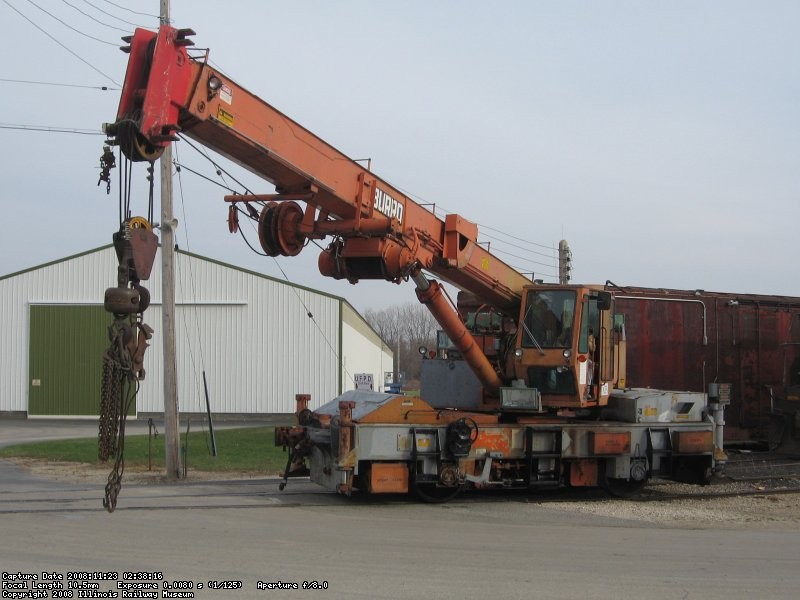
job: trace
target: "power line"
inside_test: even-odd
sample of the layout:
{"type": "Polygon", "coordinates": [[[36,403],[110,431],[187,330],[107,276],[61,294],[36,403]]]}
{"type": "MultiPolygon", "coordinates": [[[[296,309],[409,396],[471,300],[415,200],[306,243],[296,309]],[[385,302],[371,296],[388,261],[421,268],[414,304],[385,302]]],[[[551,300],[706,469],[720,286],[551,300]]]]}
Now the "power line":
{"type": "Polygon", "coordinates": [[[8,6],[32,25],[79,60],[104,77],[119,87],[119,83],[86,60],[57,39],[8,2],[8,0],[2,0],[2,2],[8,6]]]}
{"type": "Polygon", "coordinates": [[[106,23],[85,12],[73,4],[72,4],[66,0],[61,0],[66,4],[83,15],[96,22],[106,27],[122,32],[129,33],[129,29],[122,28],[112,25],[106,23]]]}
{"type": "Polygon", "coordinates": [[[496,249],[491,253],[496,254],[502,254],[516,258],[532,264],[533,264],[550,268],[557,266],[553,263],[546,263],[534,260],[505,251],[500,249],[496,249]]]}
{"type": "MultiPolygon", "coordinates": [[[[522,238],[516,237],[503,231],[480,223],[476,221],[475,223],[479,228],[480,230],[487,229],[516,240],[530,245],[547,249],[552,250],[551,246],[527,240],[522,238]]],[[[402,188],[396,185],[391,184],[397,189],[411,198],[414,198],[423,204],[430,204],[435,208],[431,211],[436,215],[437,213],[437,205],[443,215],[450,214],[454,212],[440,204],[430,203],[420,196],[402,188]]]]}
{"type": "Polygon", "coordinates": [[[504,235],[510,238],[530,245],[548,249],[552,250],[553,249],[545,244],[530,241],[523,238],[520,238],[498,229],[485,225],[478,225],[483,229],[487,229],[494,232],[504,235]]]}
{"type": "Polygon", "coordinates": [[[541,271],[532,271],[527,268],[519,266],[512,266],[512,268],[522,275],[530,275],[538,279],[548,278],[551,279],[558,280],[558,275],[554,273],[541,271]]]}
{"type": "Polygon", "coordinates": [[[117,91],[121,88],[105,86],[95,86],[63,83],[26,80],[11,79],[5,78],[0,78],[0,81],[5,82],[25,84],[54,86],[78,88],[102,90],[103,91],[117,91]]]}
{"type": "MultiPolygon", "coordinates": [[[[111,13],[106,11],[94,4],[93,4],[87,0],[82,0],[87,4],[100,12],[127,24],[133,25],[137,27],[145,27],[118,17],[111,13]]],[[[159,15],[155,15],[144,13],[140,13],[112,3],[109,3],[117,7],[139,15],[146,16],[153,18],[160,19],[159,15]]]]}
{"type": "Polygon", "coordinates": [[[479,235],[482,237],[497,241],[499,243],[504,244],[517,249],[522,250],[529,253],[548,258],[553,258],[553,253],[546,253],[526,248],[517,244],[512,243],[492,235],[487,234],[480,230],[479,235]]]}
{"type": "MultiPolygon", "coordinates": [[[[142,16],[146,16],[158,19],[161,18],[157,15],[136,11],[126,7],[120,5],[110,1],[111,0],[103,0],[108,4],[129,12],[135,14],[142,16]]],[[[86,3],[91,5],[88,1],[86,3]]]]}
{"type": "Polygon", "coordinates": [[[70,25],[58,17],[43,8],[31,0],[27,0],[28,3],[34,6],[66,27],[71,30],[83,36],[98,42],[111,46],[118,47],[118,44],[106,41],[88,34],[70,25]]]}
{"type": "Polygon", "coordinates": [[[68,133],[84,135],[97,135],[106,136],[103,132],[91,129],[87,129],[60,127],[56,127],[33,125],[10,124],[4,123],[0,123],[0,129],[20,130],[33,131],[56,133],[68,133]]]}

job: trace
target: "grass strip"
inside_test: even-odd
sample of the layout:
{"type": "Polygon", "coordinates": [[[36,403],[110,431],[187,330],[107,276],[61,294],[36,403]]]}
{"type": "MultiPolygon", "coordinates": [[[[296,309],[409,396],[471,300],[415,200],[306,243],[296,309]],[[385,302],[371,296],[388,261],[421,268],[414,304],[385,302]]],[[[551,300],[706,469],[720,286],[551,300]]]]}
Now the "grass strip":
{"type": "MultiPolygon", "coordinates": [[[[203,471],[229,472],[234,471],[260,473],[272,475],[282,471],[288,457],[281,447],[274,447],[274,429],[270,427],[219,429],[214,432],[218,456],[212,457],[210,435],[206,431],[189,432],[187,468],[203,471]]],[[[83,438],[20,444],[0,449],[0,457],[23,457],[57,461],[76,462],[103,465],[98,459],[98,438],[83,438]]],[[[150,451],[153,469],[164,468],[164,438],[162,434],[153,438],[151,451],[147,435],[130,435],[125,438],[125,455],[126,467],[147,467],[150,451]]],[[[187,437],[183,432],[180,437],[182,457],[187,437]]]]}

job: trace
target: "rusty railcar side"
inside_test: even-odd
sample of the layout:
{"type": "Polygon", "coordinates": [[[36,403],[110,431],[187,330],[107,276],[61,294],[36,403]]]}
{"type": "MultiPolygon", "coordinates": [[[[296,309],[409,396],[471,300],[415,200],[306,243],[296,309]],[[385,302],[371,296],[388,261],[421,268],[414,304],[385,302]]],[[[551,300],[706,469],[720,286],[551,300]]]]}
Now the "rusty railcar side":
{"type": "Polygon", "coordinates": [[[731,403],[725,413],[726,423],[725,439],[729,441],[767,439],[770,417],[776,402],[797,401],[800,384],[800,298],[794,297],[634,287],[610,287],[617,297],[616,312],[624,314],[627,339],[627,386],[707,392],[709,382],[731,383],[731,403]]]}

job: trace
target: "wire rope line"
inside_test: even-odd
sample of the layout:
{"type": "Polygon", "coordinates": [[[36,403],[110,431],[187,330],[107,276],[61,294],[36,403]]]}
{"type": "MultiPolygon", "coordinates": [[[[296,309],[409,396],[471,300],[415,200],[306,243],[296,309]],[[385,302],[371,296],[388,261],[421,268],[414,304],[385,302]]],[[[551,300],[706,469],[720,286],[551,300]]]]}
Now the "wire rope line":
{"type": "MultiPolygon", "coordinates": [[[[205,408],[202,404],[201,399],[205,392],[201,387],[200,382],[200,373],[205,371],[205,365],[203,344],[200,329],[198,313],[198,303],[196,301],[192,303],[195,325],[195,331],[200,357],[200,369],[198,367],[189,333],[190,328],[187,322],[185,311],[181,311],[181,319],[183,323],[183,332],[192,372],[195,385],[195,389],[196,407],[201,414],[205,414],[205,408]]],[[[193,296],[196,300],[194,281],[194,276],[191,264],[191,260],[187,260],[190,280],[192,284],[193,296]]],[[[178,288],[181,299],[186,297],[183,287],[183,277],[178,277],[178,288]]],[[[182,255],[179,253],[175,255],[180,258],[177,263],[176,273],[181,271],[181,259],[182,255]]],[[[202,419],[203,432],[207,435],[205,427],[205,419],[202,419]]],[[[206,443],[208,447],[208,441],[206,438],[206,443]]]]}
{"type": "MultiPolygon", "coordinates": [[[[179,194],[183,219],[184,238],[186,242],[187,251],[190,251],[188,220],[186,211],[181,172],[177,170],[179,194]]],[[[191,261],[189,261],[189,277],[191,288],[191,297],[194,301],[194,307],[195,327],[198,337],[198,341],[200,341],[200,330],[199,317],[197,313],[197,292],[196,279],[192,268],[191,261]]],[[[200,363],[203,370],[205,370],[205,365],[204,350],[202,342],[199,343],[200,355],[200,363]]],[[[178,157],[177,147],[175,150],[176,160],[178,157]]],[[[179,281],[182,285],[182,277],[179,281]]],[[[193,365],[194,361],[192,357],[193,365]]]]}
{"type": "MultiPolygon", "coordinates": [[[[338,351],[334,346],[320,325],[316,320],[312,312],[299,294],[296,284],[293,283],[284,270],[276,257],[271,257],[286,281],[289,285],[308,316],[323,338],[333,354],[337,361],[341,362],[341,358],[338,351]]],[[[190,142],[183,136],[181,136],[190,146],[197,151],[211,163],[215,167],[218,176],[222,177],[223,172],[240,186],[246,190],[246,193],[252,195],[253,193],[248,187],[237,179],[223,168],[206,153],[190,142]]],[[[249,241],[240,227],[239,233],[245,243],[255,254],[266,257],[268,255],[259,251],[249,241]]],[[[217,185],[221,185],[202,174],[197,174],[201,177],[217,185]]],[[[344,367],[345,372],[348,377],[350,376],[348,369],[344,367]]],[[[220,186],[233,191],[226,186],[220,186]]],[[[194,172],[187,168],[190,172],[194,172]]]]}
{"type": "Polygon", "coordinates": [[[196,170],[195,170],[176,160],[174,160],[173,163],[176,168],[176,172],[179,172],[184,169],[193,174],[233,194],[237,193],[237,190],[215,180],[210,177],[203,174],[196,170]]]}
{"type": "Polygon", "coordinates": [[[75,52],[52,35],[11,4],[6,0],[1,1],[13,10],[37,29],[61,47],[87,66],[113,83],[117,86],[121,86],[118,82],[85,59],[75,52]]]}
{"type": "Polygon", "coordinates": [[[245,190],[246,194],[253,195],[253,193],[250,189],[217,163],[207,152],[194,144],[185,136],[179,133],[179,137],[211,163],[215,167],[217,175],[224,180],[222,176],[223,172],[226,175],[245,190]]]}
{"type": "MultiPolygon", "coordinates": [[[[339,364],[342,364],[341,356],[330,340],[321,326],[316,320],[313,314],[298,292],[297,286],[291,281],[276,258],[272,257],[275,263],[294,293],[298,300],[305,310],[308,317],[312,322],[330,349],[332,354],[339,364]]],[[[348,380],[352,377],[346,366],[342,365],[348,380]]],[[[339,318],[344,318],[341,314],[339,318]]]]}
{"type": "MultiPolygon", "coordinates": [[[[205,372],[204,348],[200,331],[197,297],[194,272],[192,268],[192,260],[187,261],[189,277],[191,284],[191,295],[194,318],[195,331],[200,357],[200,366],[199,370],[195,356],[194,347],[189,334],[190,328],[187,322],[186,311],[180,310],[184,336],[194,379],[196,407],[201,415],[206,412],[201,400],[205,392],[200,386],[200,371],[205,372]]],[[[182,210],[187,251],[189,247],[189,237],[182,181],[179,168],[178,173],[179,194],[182,210]]],[[[190,297],[185,292],[183,286],[183,277],[178,275],[177,280],[179,297],[184,298],[190,297]]],[[[210,452],[210,446],[205,418],[200,420],[207,448],[210,452]]],[[[181,266],[181,253],[176,253],[178,260],[175,270],[175,274],[184,272],[181,266]]]]}

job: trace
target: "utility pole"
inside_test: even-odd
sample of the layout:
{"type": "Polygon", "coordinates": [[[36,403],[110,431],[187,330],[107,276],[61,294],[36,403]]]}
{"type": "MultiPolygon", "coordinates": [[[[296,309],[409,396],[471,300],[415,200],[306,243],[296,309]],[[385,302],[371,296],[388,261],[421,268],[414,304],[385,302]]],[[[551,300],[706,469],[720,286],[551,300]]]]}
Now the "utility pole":
{"type": "Polygon", "coordinates": [[[566,240],[561,240],[559,243],[559,284],[568,284],[571,278],[572,262],[572,253],[566,240]]]}
{"type": "MultiPolygon", "coordinates": [[[[165,148],[160,160],[161,206],[162,288],[163,369],[165,458],[165,473],[168,480],[178,479],[181,472],[180,461],[177,395],[177,379],[175,325],[175,280],[174,267],[175,229],[177,222],[173,217],[172,196],[172,148],[170,143],[165,148]]],[[[170,17],[170,0],[160,0],[160,24],[168,24],[170,17]]]]}

